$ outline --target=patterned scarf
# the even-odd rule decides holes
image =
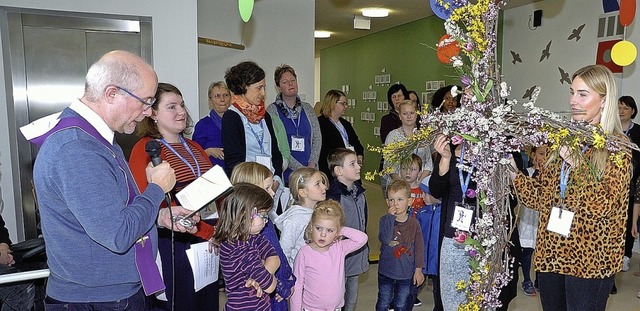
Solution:
[[[238,109],[243,115],[245,115],[250,123],[255,124],[259,123],[264,117],[266,111],[265,106],[263,101],[258,105],[253,105],[245,101],[242,96],[236,95],[232,95],[232,105]]]

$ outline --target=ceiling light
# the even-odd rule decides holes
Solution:
[[[362,10],[362,15],[366,17],[386,17],[390,14],[388,9],[380,8],[368,8]]]
[[[331,34],[329,31],[314,31],[314,38],[329,38]]]

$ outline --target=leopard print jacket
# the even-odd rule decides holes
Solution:
[[[565,237],[547,230],[552,205],[557,207],[560,201],[559,179],[562,163],[562,159],[556,159],[543,168],[535,179],[519,173],[514,182],[522,204],[540,212],[539,216],[538,235],[535,247],[534,261],[535,271],[550,272],[584,278],[606,278],[621,270],[624,249],[630,178],[631,178],[631,157],[629,152],[624,158],[622,167],[618,167],[612,161],[608,162],[600,180],[590,173],[585,160],[571,171],[564,201],[565,207],[575,213],[569,236]],[[584,157],[589,158],[591,151],[587,150]]]

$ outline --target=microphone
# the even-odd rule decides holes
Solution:
[[[151,140],[146,143],[145,148],[146,153],[151,159],[151,161],[154,167],[162,163],[161,154],[161,144],[156,140]],[[191,217],[177,216],[170,215],[174,222],[178,222],[186,228],[189,229],[197,224],[189,218]],[[171,213],[171,197],[170,193],[165,193],[165,200]]]
[[[161,154],[161,147],[160,143],[156,140],[151,140],[146,143],[145,148],[147,154],[151,159],[152,164],[153,162],[153,166],[156,166],[162,163]]]

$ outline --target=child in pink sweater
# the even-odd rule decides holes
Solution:
[[[317,204],[312,215],[311,220],[305,232],[305,238],[308,242],[299,251],[295,259],[294,268],[294,274],[297,278],[294,288],[294,292],[290,301],[290,310],[295,311],[312,311],[339,310],[344,304],[345,280],[345,257],[350,253],[362,247],[367,242],[368,238],[366,234],[360,231],[344,226],[344,214],[339,203],[333,200],[327,200]]]

